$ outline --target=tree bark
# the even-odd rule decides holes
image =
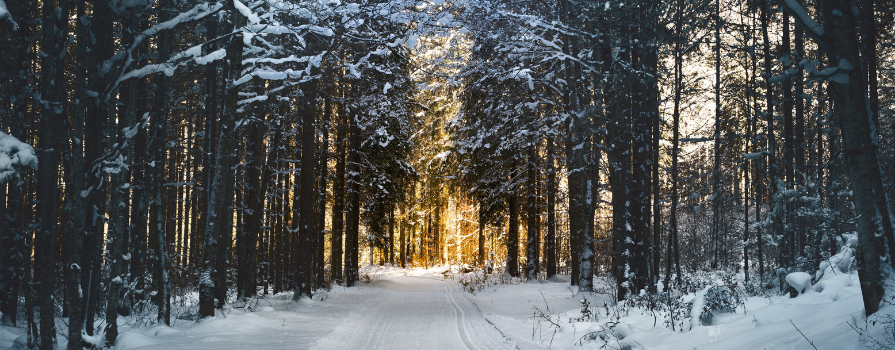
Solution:
[[[165,193],[164,183],[167,164],[166,160],[168,116],[170,106],[168,97],[169,93],[170,79],[164,75],[158,75],[155,82],[156,88],[155,99],[151,113],[152,134],[148,148],[150,164],[153,168],[150,183],[149,195],[152,196],[149,207],[149,222],[148,233],[155,259],[153,279],[156,284],[156,302],[158,306],[158,321],[170,326],[170,294],[168,242],[164,226],[166,214],[164,205]],[[158,57],[157,62],[167,62],[170,57],[173,35],[172,31],[166,31],[160,34],[157,43]],[[168,21],[171,17],[172,0],[160,0],[158,8],[159,21]]]
[[[538,220],[539,216],[539,208],[537,194],[538,179],[537,150],[536,143],[532,143],[529,149],[528,154],[527,178],[528,182],[527,189],[527,234],[525,275],[526,279],[533,281],[537,280],[539,256],[540,240]]]
[[[509,211],[508,234],[506,243],[507,245],[507,250],[506,273],[513,277],[519,277],[518,263],[519,249],[519,213],[518,194],[514,185],[509,195]],[[518,169],[518,160],[514,157],[512,164],[512,170]]]
[[[557,250],[556,227],[556,198],[557,188],[554,147],[554,141],[552,136],[547,137],[547,201],[547,220],[546,247],[546,277],[549,278],[557,274]],[[483,250],[484,237],[480,233],[480,244]]]
[[[244,219],[247,224],[239,234],[239,242],[236,247],[238,254],[238,283],[237,298],[245,301],[256,294],[255,285],[255,267],[254,262],[258,234],[261,230],[262,218],[264,214],[264,199],[266,195],[266,188],[261,184],[265,181],[261,174],[265,172],[264,147],[264,115],[256,115],[257,121],[250,125],[244,182],[246,186],[243,199],[246,206]],[[278,145],[270,144],[271,148],[275,149]],[[258,80],[255,84],[262,84]]]
[[[347,165],[348,171],[348,177],[346,181],[348,189],[346,215],[345,252],[344,263],[345,261],[344,273],[345,283],[346,287],[351,287],[355,285],[358,280],[358,244],[360,205],[360,184],[358,160],[358,151],[360,140],[359,129],[356,125],[356,117],[352,116],[347,116],[350,118],[349,131],[350,135],[349,140]]]
[[[316,200],[317,210],[318,216],[316,221],[317,243],[315,248],[314,281],[315,288],[326,288],[325,283],[325,247],[326,229],[325,225],[327,194],[327,182],[329,175],[328,165],[330,153],[329,148],[329,137],[330,119],[333,109],[333,100],[326,100],[320,127],[321,141],[319,152],[318,193]],[[330,87],[327,90],[327,97],[332,96],[333,92],[336,88]]]
[[[11,53],[11,66],[16,72],[8,83],[16,88],[15,100],[10,102],[13,111],[3,121],[3,126],[8,127],[11,134],[21,138],[27,129],[26,121],[34,118],[38,109],[34,100],[34,92],[38,89],[32,81],[33,73],[32,63],[35,59],[36,53],[29,49],[37,38],[34,32],[36,26],[38,9],[37,2],[15,1],[7,3],[11,18],[17,19],[18,28],[15,32],[8,34],[12,43],[8,49]],[[27,186],[19,178],[8,183],[8,190],[6,198],[6,214],[0,217],[0,224],[7,228],[0,237],[0,266],[0,325],[17,325],[17,316],[19,292],[25,282],[25,256],[30,255],[24,250],[26,239],[17,237],[25,237],[23,214],[23,205],[26,200],[22,190]],[[10,27],[4,26],[4,30]]]
[[[199,318],[214,317],[215,298],[220,296],[216,290],[218,285],[226,285],[226,270],[219,271],[226,266],[226,254],[229,249],[220,243],[228,242],[224,236],[232,232],[231,223],[225,221],[232,199],[234,177],[233,168],[234,159],[230,153],[234,148],[235,121],[237,112],[238,87],[230,85],[240,77],[242,65],[242,37],[232,36],[226,47],[228,60],[224,68],[224,75],[227,80],[226,102],[221,112],[219,136],[214,171],[214,178],[209,196],[207,219],[205,230],[205,242],[203,246],[203,265],[199,282]],[[238,27],[236,23],[238,15],[232,0],[228,4],[228,20],[223,32],[228,32]],[[218,300],[218,305],[222,305],[226,300]]]
[[[301,118],[302,128],[301,137],[302,146],[301,159],[299,215],[297,228],[299,235],[298,268],[295,280],[295,287],[293,300],[298,300],[305,297],[311,298],[313,283],[313,260],[314,250],[317,234],[316,214],[314,210],[318,194],[316,186],[316,178],[315,171],[317,166],[316,157],[316,127],[315,122],[316,112],[316,84],[309,83],[310,86],[304,89],[305,98],[299,111]]]
[[[55,290],[56,250],[58,210],[60,202],[58,176],[61,149],[64,145],[64,133],[62,129],[66,122],[64,112],[67,106],[64,81],[57,80],[59,71],[64,70],[64,54],[66,46],[69,1],[59,0],[59,7],[62,11],[57,15],[57,5],[50,0],[43,3],[43,29],[41,46],[42,54],[42,91],[44,107],[42,113],[38,148],[39,162],[37,176],[39,186],[37,190],[39,229],[35,241],[36,246],[35,263],[40,315],[40,350],[50,350],[56,348],[55,331],[55,303],[53,294]]]
[[[346,154],[347,142],[346,135],[348,127],[344,106],[340,103],[336,109],[337,114],[336,119],[336,151],[335,178],[333,181],[333,203],[331,225],[332,234],[331,243],[331,278],[333,282],[338,283],[342,282],[343,236],[344,232],[345,204],[346,191],[345,184]]]

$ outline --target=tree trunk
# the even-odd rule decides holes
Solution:
[[[220,116],[220,129],[214,171],[214,178],[208,200],[208,210],[203,249],[203,268],[200,275],[199,286],[199,318],[214,317],[215,297],[221,298],[215,285],[226,285],[226,270],[219,271],[226,268],[226,255],[229,247],[221,245],[230,241],[224,237],[232,232],[231,223],[225,221],[232,199],[234,176],[233,169],[234,159],[230,153],[234,148],[235,121],[237,112],[238,87],[230,85],[240,77],[242,66],[242,37],[235,36],[230,38],[226,48],[228,60],[224,67],[224,75],[227,80],[226,102]],[[229,3],[228,20],[223,32],[229,32],[238,27],[236,23],[238,16],[234,4],[231,0]],[[225,300],[218,300],[218,305],[224,304]]]
[[[507,250],[506,273],[513,277],[519,277],[518,263],[519,249],[519,213],[518,194],[514,185],[509,194],[509,215],[507,245]],[[515,171],[518,167],[518,160],[514,157],[512,164],[512,169]]]
[[[536,143],[532,143],[528,151],[527,182],[527,226],[526,259],[525,271],[526,279],[533,281],[537,281],[540,241],[538,219],[539,214],[537,192],[538,181],[537,148]]]
[[[39,228],[36,238],[35,269],[39,295],[40,323],[40,350],[50,350],[56,348],[55,331],[55,302],[53,294],[55,290],[56,250],[58,210],[60,201],[58,179],[60,155],[64,140],[65,111],[67,103],[64,81],[57,80],[57,72],[64,70],[64,53],[66,46],[69,1],[60,0],[61,16],[57,16],[57,6],[51,1],[43,2],[43,29],[41,47],[43,59],[41,63],[42,73],[43,107],[38,147],[40,160],[36,177],[40,185],[37,189]]]
[[[394,248],[395,244],[394,237],[395,222],[394,213],[395,209],[393,206],[389,211],[388,225],[389,235],[387,244],[388,254],[388,258],[389,264],[394,265]]]
[[[6,214],[0,217],[0,224],[7,228],[0,237],[0,265],[0,325],[17,325],[17,316],[19,292],[25,281],[25,260],[30,254],[25,252],[25,239],[16,236],[25,237],[23,214],[23,206],[25,199],[22,189],[26,186],[21,177],[9,182],[5,206]],[[38,110],[33,97],[38,88],[33,82],[33,65],[36,55],[34,51],[29,49],[37,37],[34,32],[36,27],[38,8],[36,2],[12,1],[7,4],[11,18],[19,19],[17,31],[7,34],[12,38],[11,53],[11,60],[16,73],[8,83],[16,87],[15,100],[10,102],[15,113],[11,113],[2,122],[14,136],[22,138],[27,129],[26,121],[36,118],[35,114]]]
[[[766,122],[766,127],[765,134],[767,138],[767,142],[766,147],[763,151],[766,156],[766,163],[764,169],[766,173],[767,185],[767,197],[769,210],[769,214],[772,218],[771,233],[775,235],[781,234],[779,229],[782,221],[782,216],[776,203],[775,195],[777,192],[777,170],[776,151],[777,153],[775,127],[773,84],[769,81],[772,73],[772,59],[771,44],[768,33],[771,11],[769,2],[761,3],[761,22],[762,26],[763,54],[765,85],[765,106],[766,110],[763,115]],[[785,253],[785,245],[781,247]]]
[[[349,140],[347,165],[348,171],[348,177],[346,181],[348,189],[346,215],[345,252],[344,263],[345,261],[344,273],[345,283],[346,287],[351,287],[355,285],[358,280],[358,245],[360,205],[360,192],[358,157],[358,151],[360,140],[359,129],[356,125],[356,117],[352,116],[347,116],[350,118],[349,131],[350,135]]]
[[[316,288],[326,288],[325,283],[325,236],[326,231],[325,222],[326,215],[327,181],[329,174],[328,165],[330,153],[329,148],[329,136],[330,118],[333,108],[333,100],[327,100],[325,106],[320,127],[321,143],[319,151],[318,194],[316,200],[317,210],[318,216],[316,221],[317,243],[315,250],[315,267],[314,271],[315,283]],[[327,92],[327,97],[332,96],[334,88],[330,87]],[[328,84],[332,84],[331,80]]]
[[[547,137],[547,201],[547,220],[546,247],[546,277],[549,278],[557,274],[557,250],[556,227],[556,198],[557,188],[554,147],[554,141],[552,136]]]
[[[677,218],[679,194],[678,193],[678,169],[680,129],[680,109],[682,89],[682,73],[681,41],[679,37],[674,44],[674,92],[672,153],[671,182],[672,186],[670,216],[670,234],[669,238],[667,264],[665,284],[667,289],[670,281],[672,256],[674,259],[676,281],[679,282],[681,278],[679,246],[678,245],[678,223]],[[679,22],[682,16],[682,9],[678,9],[675,16]],[[678,38],[681,34],[679,30],[675,33]],[[678,5],[681,6],[680,0]]]
[[[263,180],[262,174],[265,167],[264,152],[264,115],[256,115],[257,121],[251,124],[249,133],[244,180],[245,184],[245,193],[243,200],[246,206],[244,219],[247,224],[241,231],[239,235],[239,241],[236,248],[238,253],[238,266],[237,299],[245,301],[253,297],[256,293],[254,256],[256,251],[256,246],[258,234],[261,230],[262,218],[264,214],[264,203],[263,199],[266,195],[266,188],[262,186]],[[278,146],[272,144],[270,148],[274,149]],[[261,81],[254,82],[260,86]]]
[[[787,75],[783,82],[783,108],[784,156],[784,191],[794,188],[795,181],[794,162],[793,164],[794,155],[793,106],[792,79]],[[784,267],[793,268],[798,254],[796,233],[794,225],[795,217],[793,203],[787,198],[780,198],[786,202],[783,206],[784,213],[782,217],[784,228],[784,245],[783,253]],[[783,69],[788,70],[792,68],[792,60],[791,35],[789,15],[783,12],[783,36],[782,49],[784,57],[789,59],[790,65],[784,64]]]
[[[86,212],[85,199],[80,196],[85,187],[84,141],[85,116],[86,110],[84,104],[78,103],[73,109],[72,113],[71,140],[71,187],[67,194],[71,201],[71,209],[70,226],[65,239],[65,247],[66,251],[64,264],[66,301],[68,305],[68,349],[83,349],[82,335],[84,323],[81,286],[81,266],[85,227],[85,218]],[[86,15],[86,6],[84,2],[78,2],[76,6],[77,16],[76,28],[77,33],[75,95],[77,100],[87,102],[87,68],[88,29],[89,20]],[[5,211],[1,217],[6,217]],[[11,243],[8,247],[15,247]]]
[[[333,181],[333,203],[331,225],[332,234],[331,243],[331,278],[333,282],[338,283],[342,282],[343,232],[344,234],[345,200],[345,172],[346,166],[345,161],[347,144],[346,135],[348,127],[344,106],[340,103],[337,107],[336,124],[336,151],[335,178]]]
[[[794,129],[795,135],[792,141],[795,145],[794,161],[794,186],[804,191],[806,188],[804,179],[808,176],[805,170],[805,150],[808,146],[805,143],[805,133],[804,129],[805,117],[805,106],[803,74],[803,70],[801,66],[797,66],[797,72],[795,75],[795,112]],[[794,213],[797,237],[798,237],[797,251],[801,253],[805,253],[807,246],[807,234],[805,228],[805,222],[801,217]],[[795,54],[794,61],[800,61],[805,57],[803,39],[803,30],[796,26],[795,35]],[[802,202],[796,201],[797,208],[803,206]],[[814,250],[819,252],[819,249]]]
[[[147,246],[147,230],[148,220],[147,189],[148,183],[146,175],[150,173],[150,168],[145,164],[147,160],[147,148],[148,136],[144,127],[133,137],[132,165],[130,221],[129,231],[130,231],[132,255],[130,262],[130,278],[135,281],[130,301],[132,307],[134,300],[140,301],[144,300]],[[144,99],[147,93],[146,79],[139,79],[136,83],[136,92],[132,98],[134,102],[135,116],[142,119],[146,113],[147,105]],[[148,21],[143,21],[141,27],[145,29],[148,25]]]
[[[629,274],[635,294],[644,289],[648,289],[651,279],[650,249],[651,189],[652,148],[651,120],[659,117],[654,90],[658,88],[656,69],[657,52],[656,46],[651,45],[652,40],[632,40],[632,65],[640,71],[631,88],[635,104],[632,113],[632,158],[631,217],[633,231],[628,234],[632,241]],[[654,37],[655,24],[656,20],[654,16],[655,7],[650,0],[639,10],[637,24],[632,30],[632,36]]]
[[[298,112],[301,116],[302,129],[301,136],[302,148],[301,159],[299,215],[297,228],[299,235],[298,268],[295,280],[295,287],[293,300],[298,300],[304,297],[311,297],[313,282],[313,260],[314,250],[317,234],[316,215],[314,211],[318,193],[316,186],[316,178],[315,171],[317,166],[316,157],[316,127],[315,123],[316,111],[316,84],[309,83],[307,88],[303,89],[305,95],[303,104]]]
[[[711,252],[711,268],[714,270],[718,268],[718,245],[720,226],[720,205],[721,201],[720,197],[721,175],[720,171],[721,113],[722,108],[721,101],[721,49],[720,28],[721,30],[720,0],[716,0],[715,5],[714,22],[715,20],[714,33],[715,75],[714,98],[715,109],[713,141],[714,150],[713,154],[714,158],[712,181],[712,195],[713,215],[712,219]]]
[[[149,163],[153,168],[150,183],[149,195],[152,196],[149,207],[149,220],[148,235],[154,251],[155,261],[153,279],[156,284],[156,302],[158,306],[158,321],[170,325],[170,294],[168,242],[164,227],[166,215],[164,206],[165,192],[164,184],[167,165],[166,158],[169,104],[169,93],[170,79],[164,75],[157,75],[155,83],[156,87],[155,98],[151,114],[153,131],[147,149],[149,153]],[[166,31],[160,34],[157,44],[158,56],[157,62],[167,62],[170,57],[173,35],[172,31]],[[160,0],[158,8],[159,21],[166,21],[172,18],[171,14],[172,0]]]

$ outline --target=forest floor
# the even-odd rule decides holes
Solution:
[[[622,309],[610,305],[611,296],[606,294],[577,294],[566,276],[534,283],[473,283],[461,274],[442,273],[448,268],[404,269],[385,267],[367,267],[362,273],[364,283],[354,289],[335,286],[330,290],[317,292],[312,300],[292,302],[290,292],[258,299],[247,307],[228,307],[217,317],[199,322],[178,319],[173,327],[158,326],[144,327],[124,325],[115,348],[121,349],[460,349],[837,349],[894,348],[895,308],[888,304],[868,322],[862,315],[862,302],[856,274],[841,275],[795,298],[784,296],[749,297],[732,313],[715,313],[710,325],[701,325],[687,317],[680,317],[675,331],[665,325],[667,314],[651,312],[643,308]],[[13,341],[21,332],[19,328],[0,327],[0,350],[14,346]],[[60,335],[60,349],[65,347],[65,338]],[[588,306],[586,312],[582,302],[586,299]]]

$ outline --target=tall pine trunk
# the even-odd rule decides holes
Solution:
[[[354,286],[358,280],[358,242],[360,211],[360,184],[358,160],[358,151],[360,140],[359,129],[356,125],[356,117],[352,116],[348,116],[351,121],[349,125],[349,140],[347,165],[348,177],[346,181],[348,187],[347,192],[346,225],[345,240],[344,277],[346,287]]]
[[[510,190],[509,197],[509,215],[507,245],[507,250],[506,273],[513,277],[519,277],[518,263],[519,249],[519,207],[517,190],[514,185]],[[515,171],[518,167],[518,160],[514,157],[511,168]]]
[[[557,250],[556,227],[556,202],[557,186],[554,147],[554,141],[552,136],[548,136],[547,141],[547,211],[547,230],[545,239],[546,241],[546,276],[548,279],[557,273]],[[480,249],[484,249],[484,237],[480,232]]]
[[[539,256],[540,241],[538,220],[539,216],[539,210],[537,193],[538,179],[537,144],[533,142],[528,151],[527,182],[527,208],[526,212],[527,216],[527,234],[525,276],[528,280],[533,281],[537,280]]]
[[[301,117],[301,141],[302,145],[299,202],[298,234],[299,240],[297,262],[298,269],[296,275],[293,299],[298,300],[304,297],[311,297],[314,279],[313,258],[316,239],[318,234],[316,220],[315,205],[318,195],[315,171],[317,166],[316,157],[316,84],[308,83],[304,91],[304,100],[298,112]]]
[[[242,64],[242,36],[232,36],[226,46],[228,60],[224,67],[226,99],[220,114],[220,129],[214,169],[214,178],[208,200],[208,208],[203,249],[203,267],[200,273],[199,288],[199,318],[214,317],[215,298],[220,298],[219,290],[226,285],[226,271],[221,269],[226,267],[226,254],[229,249],[221,243],[227,242],[232,231],[230,222],[225,221],[232,199],[234,179],[233,167],[234,159],[231,153],[234,149],[234,139],[238,94],[238,87],[232,84],[241,76]],[[228,4],[227,20],[223,32],[229,32],[238,27],[236,23],[239,16],[232,0]],[[226,300],[218,300],[218,305],[222,305]]]
[[[58,179],[60,156],[64,140],[65,111],[67,103],[64,81],[58,79],[58,72],[64,71],[64,54],[66,46],[69,1],[59,0],[58,8],[53,1],[44,1],[43,6],[41,56],[43,109],[42,113],[38,147],[38,156],[40,160],[37,172],[39,186],[37,190],[39,229],[36,236],[35,271],[38,290],[38,301],[40,313],[40,350],[50,350],[56,347],[55,332],[55,301],[53,296],[55,289],[56,250],[58,210],[60,201]]]

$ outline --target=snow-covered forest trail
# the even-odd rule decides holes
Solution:
[[[225,317],[218,317],[194,324],[190,321],[180,321],[182,326],[125,329],[117,347],[128,349],[212,349],[216,350],[239,349],[463,349],[477,350],[492,349],[512,349],[516,347],[486,320],[456,282],[425,277],[392,275],[356,288],[333,287],[332,292],[315,295],[315,299],[294,303],[288,294],[260,300],[251,313],[239,308],[230,310]]]
[[[396,276],[368,285],[366,292],[356,296],[366,300],[359,300],[357,304],[362,305],[348,319],[312,348],[327,349],[471,349],[509,349],[514,347],[491,325],[484,318],[457,283],[420,277]]]

